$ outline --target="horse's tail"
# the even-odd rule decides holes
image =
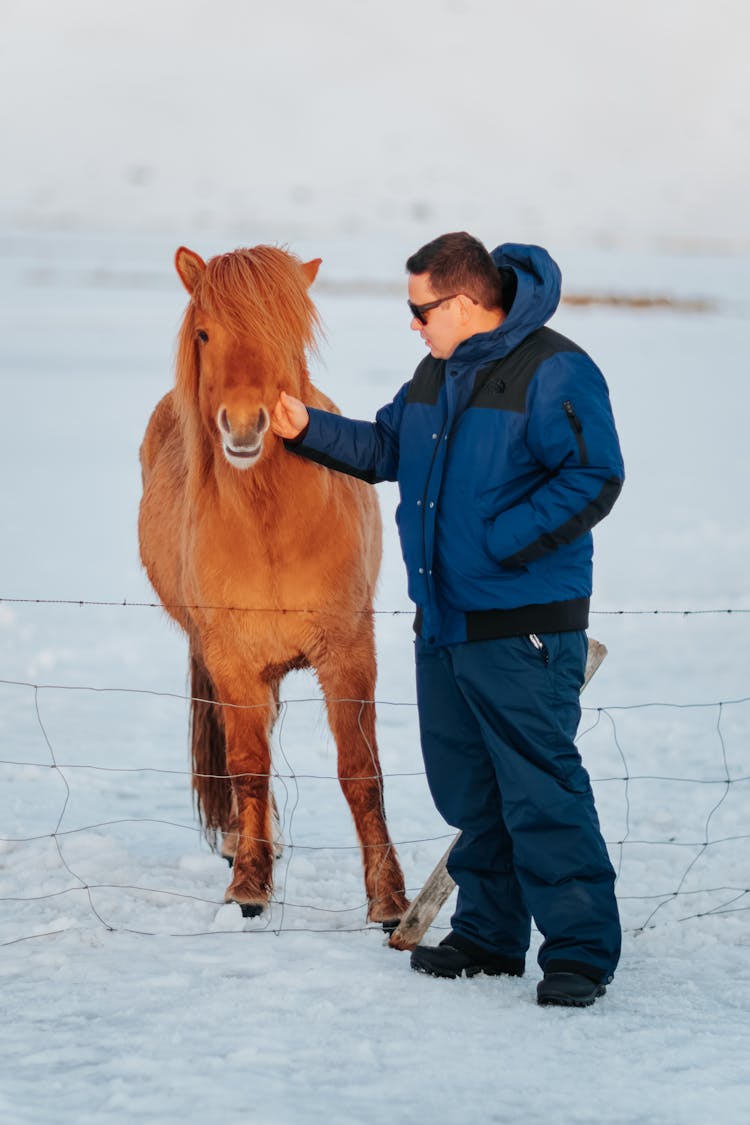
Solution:
[[[226,767],[225,737],[221,706],[215,702],[214,685],[200,656],[191,645],[190,658],[191,698],[190,735],[194,792],[199,818],[211,847],[216,848],[218,831],[229,831],[232,819],[232,790]]]

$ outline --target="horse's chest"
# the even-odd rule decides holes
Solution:
[[[315,576],[320,569],[302,537],[290,535],[288,531],[281,532],[271,524],[249,520],[246,526],[229,526],[219,518],[209,518],[196,528],[190,569],[204,596],[215,596],[221,604],[277,608],[298,607],[301,588],[313,597],[317,584]]]

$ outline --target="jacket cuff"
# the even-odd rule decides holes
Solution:
[[[298,446],[302,444],[307,436],[310,426],[310,422],[308,419],[308,422],[304,428],[296,437],[289,439],[283,438],[283,445],[289,450],[293,450]]]

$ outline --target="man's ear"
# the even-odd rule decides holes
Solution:
[[[463,294],[460,294],[457,299],[459,300],[462,319],[465,322],[469,320],[476,303],[469,297]]]

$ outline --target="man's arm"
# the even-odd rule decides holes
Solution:
[[[325,466],[372,483],[397,479],[400,423],[405,401],[406,384],[392,402],[379,410],[374,422],[357,421],[326,411],[307,407],[299,400],[282,392],[272,414],[271,427],[276,434],[284,439],[286,447],[291,451]]]
[[[548,471],[548,478],[522,502],[498,514],[488,527],[487,544],[492,555],[506,568],[524,566],[585,534],[610,511],[621,490],[624,478],[623,462],[605,380],[589,356],[579,353],[562,353],[544,362],[530,387],[527,444],[534,456]]]

